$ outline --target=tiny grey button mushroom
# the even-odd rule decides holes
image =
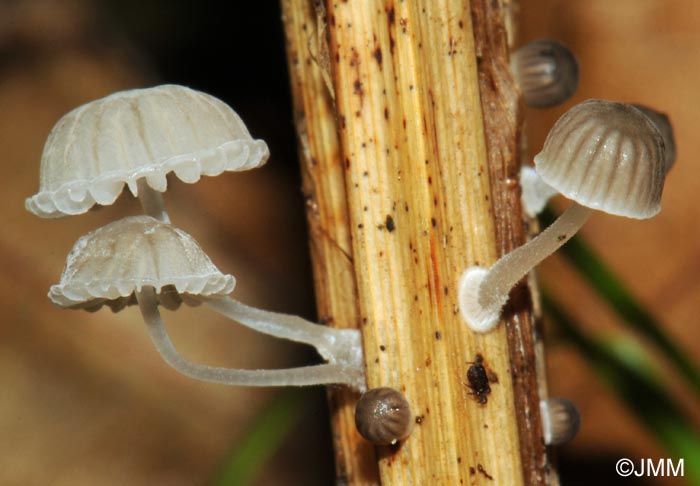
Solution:
[[[356,426],[360,434],[369,441],[378,445],[393,445],[409,436],[414,422],[414,417],[409,404],[403,394],[394,389],[385,387],[371,389],[363,394],[356,406],[355,419]]]
[[[462,275],[459,285],[459,306],[462,317],[473,330],[485,333],[497,325],[502,306],[507,302],[509,292],[528,272],[572,237],[596,210],[616,215],[639,219],[650,218],[659,212],[665,176],[664,143],[659,131],[649,118],[630,105],[600,100],[589,100],[571,108],[555,124],[547,136],[543,149],[535,158],[536,170],[544,182],[572,200],[572,204],[553,224],[532,240],[504,256],[488,269],[478,266],[469,267]]]
[[[562,445],[572,440],[577,433],[580,427],[580,415],[578,410],[574,404],[569,400],[561,397],[555,397],[540,401],[540,408],[542,420],[544,441],[546,445]]]
[[[514,51],[511,57],[511,68],[522,93],[524,102],[529,106],[540,108],[550,107],[561,103],[573,95],[578,85],[579,77],[578,64],[574,55],[566,46],[556,41],[543,39],[533,41],[526,44]]]

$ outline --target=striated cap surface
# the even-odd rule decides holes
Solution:
[[[248,170],[266,163],[270,151],[264,141],[253,139],[239,116],[225,103],[210,95],[177,85],[164,85],[151,88],[122,91],[78,107],[59,120],[52,130],[45,144],[41,160],[39,193],[26,200],[26,209],[39,216],[51,218],[84,213],[96,204],[108,205],[114,202],[126,183],[133,194],[137,195],[136,180],[144,178],[150,187],[163,193],[167,187],[166,175],[171,171],[184,182],[194,183],[203,175],[215,176],[225,171]]]
[[[578,64],[574,55],[566,46],[553,40],[542,39],[529,42],[513,52],[511,62],[511,68],[522,93],[524,102],[529,106],[540,108],[550,107],[562,103],[573,95],[578,85],[579,79],[579,73]]]
[[[582,205],[616,215],[639,219],[650,218],[660,211],[661,198],[665,177],[664,142],[659,131],[649,118],[631,105],[599,100],[588,100],[575,106],[560,117],[547,136],[543,149],[535,158],[536,171],[544,181],[564,195]]]
[[[153,286],[158,294],[159,303],[168,308],[177,308],[182,301],[181,297],[225,295],[233,290],[235,283],[234,277],[220,272],[194,239],[182,230],[148,216],[136,216],[124,218],[93,231],[78,240],[69,254],[59,283],[52,286],[48,295],[56,305],[66,308],[83,308],[89,310],[97,310],[103,305],[109,305],[114,312],[135,303],[134,291],[146,286]]]
[[[664,141],[665,163],[665,170],[667,174],[675,164],[676,156],[676,144],[672,125],[669,117],[665,114],[647,106],[638,104],[634,104],[632,105],[646,115],[655,125],[660,132]]]

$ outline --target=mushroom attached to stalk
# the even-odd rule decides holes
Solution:
[[[579,430],[581,421],[579,412],[576,406],[570,400],[559,397],[554,397],[540,401],[540,411],[542,419],[543,433],[544,441],[546,445],[562,445],[570,441],[575,437]]]
[[[265,311],[247,306],[227,296],[235,286],[235,277],[220,272],[191,236],[177,228],[148,216],[121,218],[78,239],[69,255],[59,284],[50,287],[49,298],[57,305],[64,308],[95,310],[106,304],[115,312],[131,304],[138,304],[153,342],[165,361],[181,373],[196,379],[233,385],[258,386],[295,386],[336,383],[349,385],[361,390],[364,386],[364,369],[359,331],[352,329],[334,329],[309,322],[299,317]],[[314,366],[274,370],[244,370],[213,367],[192,363],[178,353],[169,338],[158,309],[159,305],[176,310],[183,301],[191,306],[203,303],[254,330],[278,337],[312,345],[328,363]]]
[[[566,46],[556,41],[544,39],[540,39],[528,43],[515,50],[511,57],[511,70],[523,95],[523,99],[526,105],[537,108],[545,108],[560,104],[572,96],[578,86],[579,76],[578,64],[574,55]]]
[[[371,389],[364,393],[356,405],[355,421],[358,432],[367,440],[378,445],[394,445],[410,435],[414,422],[414,416],[406,397],[400,392],[392,388],[382,387]]]
[[[529,217],[534,218],[544,209],[550,198],[558,194],[557,190],[543,181],[533,167],[527,166],[522,166],[520,171],[521,201],[524,213]],[[676,145],[672,126],[667,115],[644,105],[632,104],[631,106],[639,110],[651,120],[660,132],[664,143],[664,158],[666,175],[670,170],[676,161]]]
[[[207,94],[178,85],[164,85],[155,87],[118,92],[78,107],[61,118],[53,128],[45,144],[41,160],[39,192],[25,201],[26,209],[40,217],[53,218],[84,213],[96,204],[107,205],[114,203],[126,184],[134,196],[138,196],[145,213],[168,223],[161,195],[167,188],[166,175],[171,172],[184,182],[195,183],[203,175],[215,176],[225,171],[239,171],[259,167],[266,162],[269,152],[265,141],[253,139],[239,116],[224,102]]]
[[[459,284],[459,306],[462,317],[474,331],[488,332],[498,323],[502,307],[507,301],[510,290],[535,266],[569,240],[596,210],[615,215],[638,219],[650,218],[659,212],[665,175],[664,144],[662,137],[655,125],[637,109],[629,105],[599,100],[589,100],[571,108],[555,124],[549,133],[542,150],[534,159],[537,171],[542,180],[570,199],[572,203],[554,223],[529,242],[504,256],[488,269],[478,266],[468,268],[461,277]]]

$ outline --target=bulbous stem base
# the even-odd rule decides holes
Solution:
[[[574,202],[557,220],[532,240],[502,257],[488,270],[480,267],[472,267],[466,270],[460,279],[459,292],[459,307],[463,318],[474,331],[485,332],[495,327],[499,320],[501,309],[506,302],[511,289],[533,268],[569,240],[589,218],[593,210]]]

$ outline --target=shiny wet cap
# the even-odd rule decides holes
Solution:
[[[588,100],[573,107],[560,117],[547,136],[543,149],[535,158],[536,172],[545,182],[567,197],[584,206],[616,215],[639,219],[650,218],[660,211],[661,196],[665,179],[665,166],[664,143],[660,132],[647,116],[631,105],[599,100]]]

